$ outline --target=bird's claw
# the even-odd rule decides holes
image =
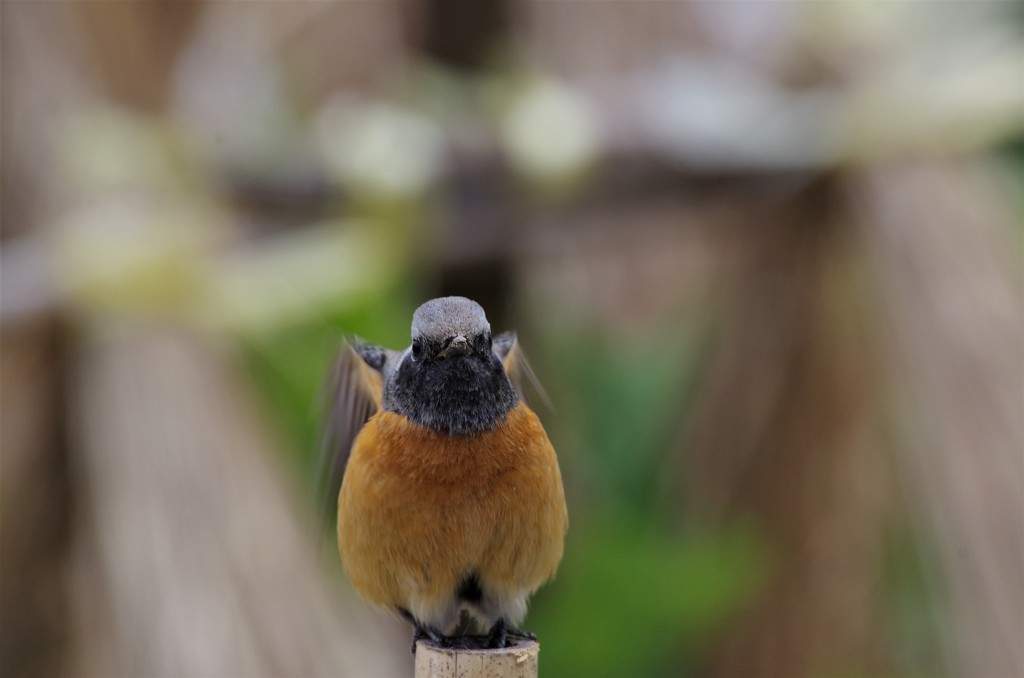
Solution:
[[[514,628],[507,625],[504,619],[499,619],[493,626],[488,635],[488,647],[493,648],[504,648],[509,646],[508,637],[522,638],[527,640],[536,641],[537,637],[534,633],[520,629]]]
[[[429,627],[422,626],[417,624],[414,631],[410,650],[412,654],[416,654],[416,647],[419,640],[423,639],[427,639],[431,641],[439,647],[449,647],[452,641],[446,636]]]

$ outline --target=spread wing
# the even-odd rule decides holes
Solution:
[[[507,375],[515,388],[521,400],[526,401],[526,385],[551,409],[551,402],[525,355],[517,338],[515,331],[507,331],[494,337],[492,341],[492,349],[502,361]]]
[[[399,357],[400,353],[358,340],[345,340],[342,345],[325,385],[325,406],[320,449],[316,465],[321,504],[325,509],[324,526],[329,525],[334,518],[337,498],[352,445],[360,430],[369,418],[380,409],[384,379]]]

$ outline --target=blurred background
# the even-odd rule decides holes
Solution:
[[[559,577],[536,597],[526,626],[541,636],[544,676],[960,676],[999,678],[1024,675],[1024,39],[1024,6],[1017,2],[599,2],[430,0],[262,3],[151,0],[147,2],[2,2],[2,102],[0,610],[0,669],[4,676],[411,676],[407,627],[362,604],[345,583],[333,543],[317,534],[313,471],[325,374],[345,333],[397,348],[408,344],[411,311],[431,296],[460,293],[484,304],[495,331],[516,328],[552,403],[534,402],[560,455],[572,520]]]

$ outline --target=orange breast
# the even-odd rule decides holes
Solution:
[[[529,594],[554,574],[561,555],[568,518],[556,455],[537,417],[522,403],[494,430],[473,436],[453,437],[433,432],[391,412],[380,412],[370,419],[354,443],[339,498],[338,534],[340,550],[347,574],[358,592],[370,602],[390,608],[405,607],[421,620],[443,626],[442,619],[450,613],[457,587],[468,574],[476,573],[483,588],[498,599]]]

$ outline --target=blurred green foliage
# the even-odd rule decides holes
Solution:
[[[934,543],[929,543],[925,536],[906,522],[891,526],[886,535],[883,566],[877,591],[880,607],[883,611],[884,637],[887,642],[886,652],[907,676],[943,675],[943,665],[948,666],[952,660],[952,629],[944,626],[942,621],[950,619],[949,601],[945,599],[929,565],[940,560]]]
[[[681,668],[699,667],[701,641],[756,591],[759,583],[767,573],[767,561],[761,545],[752,533],[736,530],[680,538],[637,517],[632,520],[607,512],[591,517],[582,533],[573,534],[556,582],[539,594],[529,623],[542,639],[558,639],[545,644],[542,661],[546,674],[560,676],[652,676],[677,674]]]
[[[553,418],[551,436],[558,444],[561,427],[570,426],[579,437],[580,463],[586,470],[591,486],[588,493],[605,504],[614,501],[618,511],[651,516],[665,499],[664,472],[674,461],[671,451],[677,448],[680,426],[701,361],[699,331],[692,327],[688,333],[674,329],[626,338],[616,337],[592,322],[549,336],[545,352],[549,355],[544,379],[557,386],[558,410],[567,412],[567,419]],[[672,351],[664,350],[665,336],[672,337]],[[677,482],[672,490],[680,490]]]
[[[547,337],[544,377],[556,395],[556,415],[546,418],[548,429],[559,451],[570,497],[570,528],[567,551],[556,582],[539,593],[528,624],[544,638],[557,638],[544,646],[543,666],[550,675],[583,676],[665,675],[700,666],[702,641],[715,627],[755,594],[771,563],[755,532],[743,526],[711,532],[679,520],[682,488],[678,459],[679,435],[707,354],[707,322],[692,316],[684,328],[675,323],[622,337],[586,320]],[[671,350],[665,350],[665,337],[671,337]]]
[[[408,343],[410,318],[417,303],[399,286],[362,296],[357,299],[339,300],[336,306],[326,309],[314,320],[260,334],[246,334],[240,341],[242,358],[268,403],[269,409],[277,419],[277,424],[294,444],[296,471],[312,483],[315,470],[313,466],[319,445],[324,385],[343,337],[356,335],[384,345],[398,347]]]
[[[1011,142],[1003,145],[999,150],[996,157],[1002,160],[1007,167],[1010,180],[1010,189],[1013,193],[1009,202],[1011,206],[1015,210],[1013,222],[1017,229],[1018,243],[1024,251],[1024,188],[1024,137],[1019,137]]]

